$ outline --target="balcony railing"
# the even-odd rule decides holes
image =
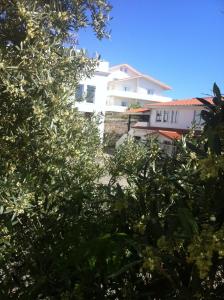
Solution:
[[[105,110],[108,111],[120,112],[124,112],[129,108],[126,106],[114,105],[108,104],[105,106]]]
[[[117,90],[113,89],[115,90],[108,90],[108,96],[110,96],[124,98],[134,99],[143,100],[155,102],[167,102],[172,100],[171,98],[158,95],[154,94],[155,95],[144,94],[136,92],[130,91],[125,91]]]

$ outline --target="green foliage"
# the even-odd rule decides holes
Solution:
[[[223,193],[224,182],[223,153],[223,127],[224,123],[223,114],[224,110],[222,97],[218,87],[214,84],[214,94],[213,105],[205,100],[201,100],[210,110],[205,112],[210,118],[204,117],[205,111],[201,114],[206,123],[202,136],[196,138],[193,132],[177,143],[175,156],[171,157],[165,155],[159,149],[158,145],[153,142],[145,147],[130,140],[122,148],[118,149],[111,163],[111,172],[114,184],[108,195],[111,206],[111,215],[114,231],[124,233],[124,244],[126,263],[127,268],[122,273],[122,278],[117,276],[118,287],[114,292],[119,299],[222,299],[224,290],[223,281],[224,264],[223,255],[224,244],[223,231],[224,214]],[[121,173],[126,178],[128,185],[121,187],[119,183]],[[120,292],[129,289],[128,297]],[[214,142],[214,134],[218,142]]]
[[[116,143],[119,139],[121,136],[121,134],[119,134],[114,131],[113,132],[109,132],[104,134],[103,141],[104,147],[104,151],[109,153],[113,153],[115,151]]]
[[[101,148],[95,123],[83,118],[72,106],[72,98],[77,82],[84,76],[91,76],[97,61],[89,59],[83,51],[79,52],[63,47],[66,43],[77,43],[68,34],[88,25],[92,26],[99,38],[106,35],[106,22],[110,6],[105,1],[33,1],[0,1],[0,141],[1,145],[0,152],[0,298],[5,299],[206,299],[222,299],[224,288],[223,282],[224,270],[224,204],[223,199],[224,175],[223,142],[223,97],[215,84],[213,103],[200,99],[208,108],[201,114],[206,123],[202,136],[196,138],[192,132],[177,143],[175,155],[170,157],[160,150],[156,141],[149,141],[144,145],[128,139],[105,164],[111,179],[108,185],[96,183],[103,172],[98,162],[101,158]]]
[[[141,108],[142,107],[140,103],[138,102],[136,103],[134,103],[130,104],[128,108],[130,109],[134,109]]]
[[[200,101],[206,106],[207,110],[203,110],[201,113],[202,118],[205,122],[204,132],[207,138],[207,142],[206,144],[207,148],[209,148],[212,153],[220,155],[222,150],[223,144],[223,134],[224,126],[223,128],[224,118],[224,101],[218,86],[214,82],[213,91],[214,93],[213,104],[204,99],[198,98],[199,102]]]
[[[105,1],[5,1],[0,2],[0,122],[0,226],[1,230],[0,241],[0,299],[70,299],[79,289],[79,281],[86,280],[82,271],[91,259],[85,259],[88,254],[87,241],[94,238],[98,232],[95,232],[95,213],[94,200],[97,196],[94,182],[102,174],[98,164],[101,154],[100,141],[96,124],[84,118],[72,107],[73,95],[78,81],[83,77],[91,76],[97,63],[97,59],[89,59],[84,51],[76,52],[73,47],[63,47],[67,43],[78,43],[75,39],[71,40],[70,32],[76,33],[79,28],[91,25],[99,39],[106,35],[106,22],[110,6]]]

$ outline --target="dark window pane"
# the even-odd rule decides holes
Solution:
[[[163,118],[163,122],[168,122],[169,118],[169,112],[168,111],[164,111]]]
[[[121,104],[121,106],[123,106],[127,107],[128,105],[129,104],[125,101],[122,101]]]
[[[94,103],[95,99],[95,91],[96,87],[95,86],[87,85],[87,91],[86,102],[90,103]]]
[[[83,84],[79,84],[76,89],[75,95],[75,99],[78,101],[80,101],[81,100],[83,96],[84,86]]]
[[[156,122],[161,122],[162,114],[162,112],[160,111],[156,111]]]
[[[177,111],[172,111],[171,114],[171,123],[177,123],[177,119],[178,113]]]
[[[145,114],[139,116],[139,121],[142,122],[149,122],[149,115],[143,115]]]
[[[148,89],[147,92],[149,95],[153,95],[154,94],[154,90],[152,89]]]

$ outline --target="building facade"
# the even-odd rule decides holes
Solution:
[[[155,103],[148,105],[137,113],[144,115],[145,121],[143,122],[138,122],[130,129],[128,134],[133,137],[137,140],[145,141],[148,137],[153,136],[157,138],[162,148],[166,148],[170,154],[173,150],[173,144],[174,140],[180,139],[182,135],[186,134],[193,127],[199,134],[203,127],[203,121],[201,117],[201,110],[206,109],[200,101],[195,98],[189,99],[172,101],[164,103]],[[212,98],[205,98],[207,101],[212,102]],[[133,114],[133,109],[126,113]]]
[[[126,111],[128,107],[135,106],[143,106],[151,103],[158,102],[166,102],[171,100],[171,98],[164,96],[164,92],[169,90],[172,88],[167,85],[147,75],[141,73],[129,65],[125,64],[120,64],[122,65],[117,65],[110,68],[110,74],[108,77],[108,88],[106,106],[107,111],[115,111],[122,112]]]
[[[109,62],[100,62],[99,65],[94,74],[91,78],[87,78],[82,80],[77,87],[75,94],[75,105],[79,111],[89,114],[97,114],[100,119],[100,123],[99,127],[100,135],[103,136],[104,130],[104,123],[106,108],[107,89],[109,72]]]
[[[93,77],[85,79],[79,84],[75,93],[75,105],[78,109],[80,111],[87,113],[95,113],[99,115],[101,119],[100,130],[102,135],[104,131],[104,119],[107,112],[115,112],[122,113],[132,106],[144,106],[151,103],[162,102],[168,102],[172,98],[164,96],[164,92],[171,89],[169,86],[147,75],[142,74],[128,64],[123,64],[110,67],[108,62],[101,61],[98,66]]]

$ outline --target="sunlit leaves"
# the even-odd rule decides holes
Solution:
[[[222,298],[223,280],[223,249],[224,245],[223,234],[224,212],[223,191],[224,182],[223,159],[223,100],[218,87],[214,85],[215,97],[212,104],[206,100],[201,101],[207,109],[201,113],[206,125],[203,132],[199,137],[193,131],[176,144],[175,157],[169,157],[159,151],[156,144],[147,145],[146,151],[138,152],[144,146],[132,141],[133,145],[129,143],[115,153],[116,161],[112,162],[113,174],[125,174],[127,183],[123,190],[116,194],[118,199],[119,208],[112,206],[112,215],[117,213],[119,217],[114,218],[117,230],[127,224],[126,231],[132,242],[128,242],[128,248],[134,260],[138,258],[143,258],[141,266],[126,273],[128,279],[131,273],[133,281],[129,284],[144,295],[150,295],[153,299],[194,298],[205,299]],[[129,162],[129,157],[133,158]],[[113,196],[110,201],[114,201]]]
[[[97,58],[90,59],[85,51],[77,51],[77,31],[81,27],[90,25],[103,14],[102,22],[94,25],[94,30],[98,36],[105,37],[107,24],[106,17],[109,12],[109,6],[106,1],[26,1],[0,1],[0,12],[4,12],[0,22],[0,142],[1,146],[0,153],[0,261],[1,285],[0,298],[25,298],[30,299],[60,297],[64,294],[72,295],[74,287],[79,283],[75,280],[68,287],[68,267],[74,275],[83,263],[88,252],[86,242],[95,236],[94,230],[96,205],[94,201],[98,194],[96,183],[101,174],[99,163],[102,154],[97,124],[94,120],[88,120],[75,109],[73,96],[77,83],[84,77],[91,77],[97,62]]]

